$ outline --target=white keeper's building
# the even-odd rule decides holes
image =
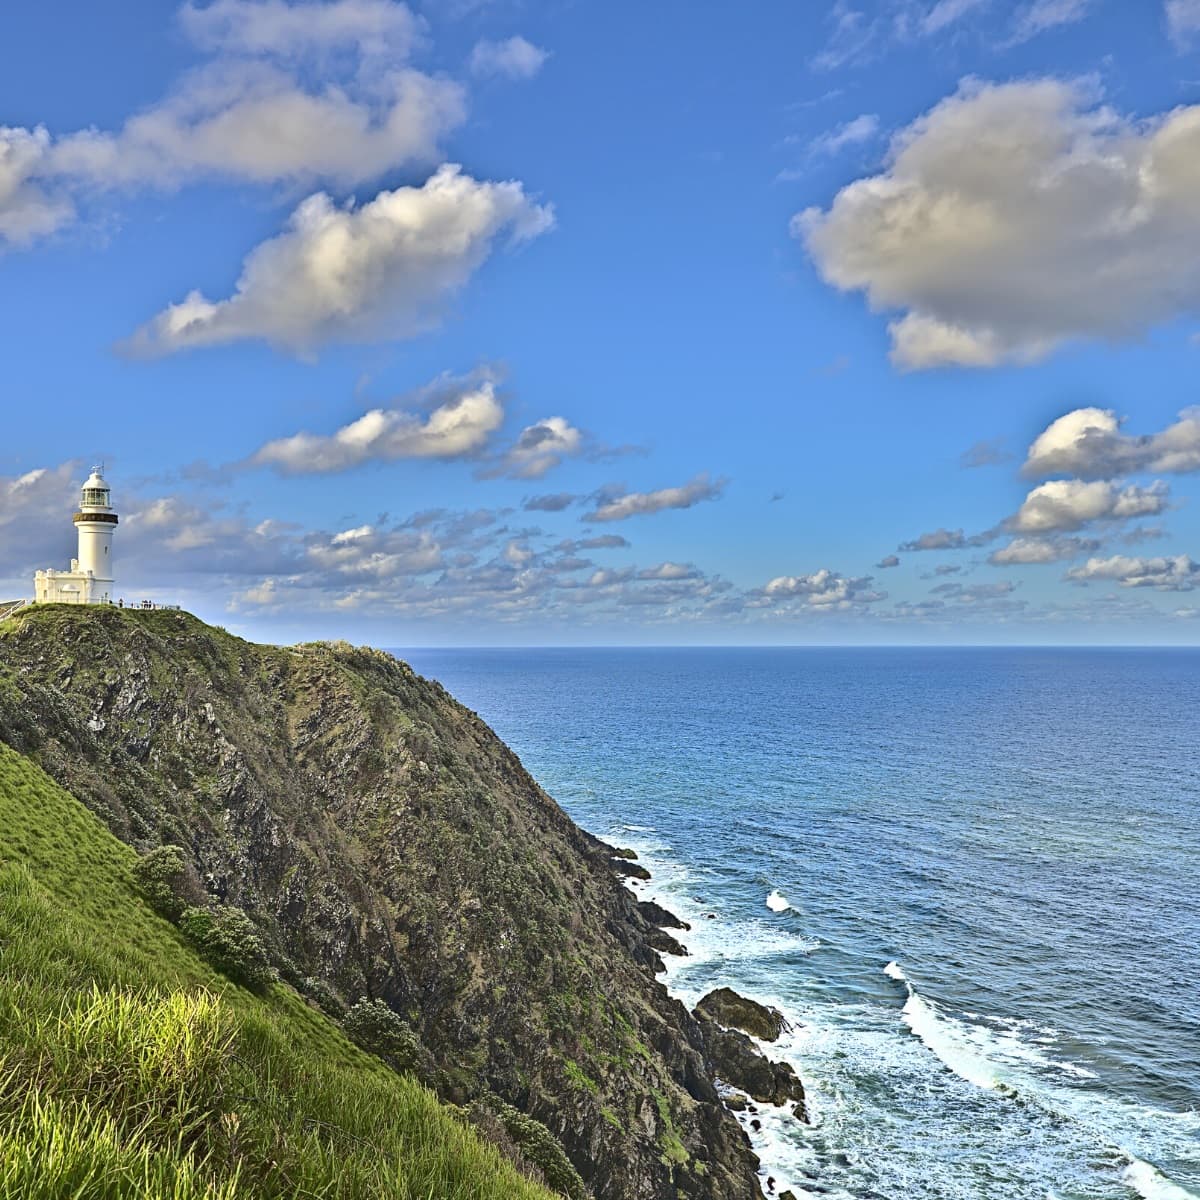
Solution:
[[[40,570],[35,573],[35,600],[39,603],[112,604],[115,590],[112,549],[113,535],[119,519],[111,506],[111,491],[97,466],[82,486],[79,510],[73,515],[78,537],[78,558],[71,560],[70,571]]]

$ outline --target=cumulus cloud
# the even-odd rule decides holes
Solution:
[[[1067,580],[1084,583],[1096,580],[1113,580],[1125,587],[1143,587],[1172,592],[1192,591],[1200,584],[1200,566],[1187,555],[1145,558],[1139,557],[1115,556],[1107,558],[1092,558],[1080,566],[1069,569],[1065,576]]]
[[[1046,537],[1018,537],[993,552],[988,559],[989,563],[997,566],[1046,564],[1075,558],[1095,552],[1101,543],[1094,539],[1075,537],[1050,536]]]
[[[898,549],[902,552],[934,550],[960,549],[970,544],[962,529],[953,530],[939,528],[935,530],[923,533],[915,539],[901,544]]]
[[[886,598],[886,594],[873,590],[871,577],[850,578],[824,568],[812,574],[797,576],[780,576],[769,581],[762,590],[764,601],[799,600],[809,607],[845,609],[856,605],[876,603]]]
[[[1132,436],[1121,432],[1121,421],[1113,411],[1090,407],[1071,411],[1051,423],[1033,442],[1023,468],[1025,476],[1036,477],[1058,474],[1069,474],[1084,478],[1109,478],[1141,472],[1184,473],[1200,470],[1200,407],[1182,410],[1178,420],[1162,431],[1148,435]]]
[[[25,244],[70,222],[79,204],[113,189],[172,188],[202,177],[265,183],[356,185],[402,166],[436,161],[440,139],[466,117],[465,94],[460,84],[410,68],[404,62],[420,26],[405,5],[376,0],[335,0],[328,4],[221,0],[202,9],[188,4],[181,13],[184,30],[216,57],[183,77],[161,101],[134,115],[116,130],[87,129],[53,136],[44,129],[0,129],[0,238]],[[299,66],[318,55],[320,70],[302,75]]]
[[[622,520],[635,516],[655,513],[669,509],[687,509],[701,502],[719,499],[727,482],[723,479],[711,480],[707,474],[700,474],[686,484],[645,493],[627,492],[603,499],[592,512],[585,514],[584,521],[603,522]]]
[[[1090,523],[1103,520],[1118,521],[1156,515],[1166,510],[1169,500],[1169,489],[1165,483],[1157,482],[1147,487],[1132,485],[1122,489],[1109,482],[1071,479],[1047,481],[1030,491],[1018,511],[1007,523],[1009,528],[1021,534],[1046,534],[1075,531]]]
[[[827,210],[812,208],[795,216],[792,225],[826,282],[843,291],[863,291],[873,309],[898,314],[890,326],[895,364],[906,370],[952,365],[981,367],[1035,361],[1072,338],[1133,338],[1156,324],[1200,308],[1200,106],[1182,107],[1147,121],[1134,123],[1095,103],[1085,86],[1049,79],[994,85],[970,81],[894,138],[886,171],[844,187]]]
[[[1200,0],[1166,0],[1166,14],[1169,34],[1180,48],[1188,46],[1196,36],[1200,34]]]
[[[50,152],[50,136],[44,128],[28,129],[0,126],[0,239],[18,245],[26,245],[40,237],[51,233],[74,218],[74,206],[66,197],[49,195],[35,180]]]
[[[178,14],[182,27],[195,44],[206,49],[240,55],[268,54],[295,57],[352,47],[365,56],[407,57],[420,38],[420,22],[406,5],[395,0],[336,0],[332,3],[305,2],[288,4],[285,0],[216,0],[201,9],[189,1]]]
[[[300,353],[331,341],[408,337],[436,323],[450,298],[482,264],[503,234],[511,244],[534,238],[553,226],[552,209],[532,203],[518,182],[478,182],[447,163],[419,187],[408,186],[382,192],[364,206],[338,206],[323,192],[309,197],[295,210],[284,232],[256,247],[247,257],[233,296],[214,302],[197,292],[169,307],[135,333],[125,346],[133,354],[158,355],[256,337]]]
[[[266,443],[251,458],[251,464],[274,467],[284,474],[295,475],[344,471],[371,462],[386,462],[415,458],[460,458],[478,453],[502,422],[504,414],[493,383],[489,378],[472,384],[444,385],[436,391],[442,397],[426,415],[404,409],[372,409],[328,436],[303,432]]]
[[[469,61],[471,72],[478,76],[502,76],[514,79],[528,79],[537,74],[549,56],[548,52],[534,45],[521,36],[514,36],[502,41],[481,40],[474,46]]]
[[[78,462],[67,462],[52,468],[37,468],[16,476],[0,477],[0,576],[11,588],[16,580],[21,580],[20,590],[4,597],[12,599],[32,592],[31,570],[43,567],[67,568],[69,558],[75,554],[76,537],[68,517],[78,499],[78,489],[86,473]]]
[[[900,566],[900,560],[895,554],[886,556],[876,564],[876,569],[888,569]]]
[[[639,570],[636,577],[641,580],[678,580],[696,578],[700,573],[698,569],[694,564],[684,564],[667,561],[661,563],[656,566]]]
[[[540,479],[567,458],[577,456],[584,449],[584,435],[563,417],[556,416],[543,419],[521,431],[513,445],[501,455],[499,461],[483,473],[487,477],[506,476],[519,479]]]

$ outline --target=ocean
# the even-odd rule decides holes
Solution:
[[[481,714],[580,825],[637,853],[654,877],[637,888],[691,922],[687,958],[670,959],[666,985],[689,1004],[720,984],[781,1007],[794,1028],[768,1051],[794,1064],[808,1089],[811,1127],[761,1105],[753,1141],[775,1190],[832,1200],[1181,1200],[1200,1194],[1200,651],[1150,649],[643,649],[421,650],[396,652]]]

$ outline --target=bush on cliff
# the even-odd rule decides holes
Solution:
[[[266,951],[258,931],[244,912],[232,906],[214,905],[190,907],[184,910],[179,921],[180,928],[212,965],[235,981],[253,989],[261,989],[276,978],[276,973],[268,961]]]
[[[545,1125],[490,1093],[484,1100],[476,1101],[469,1107],[468,1114],[472,1122],[486,1138],[499,1146],[511,1160],[531,1168],[525,1172],[538,1182],[542,1182],[567,1200],[591,1200],[591,1195],[581,1177],[567,1157],[560,1143]]]
[[[383,1059],[401,1071],[416,1072],[422,1064],[422,1049],[414,1032],[397,1014],[382,1001],[364,999],[355,1004],[343,1019],[343,1027],[350,1038],[365,1050]]]
[[[179,846],[168,844],[156,848],[143,855],[133,867],[133,876],[146,899],[155,910],[171,921],[178,922],[187,907],[201,905],[208,899],[194,869]]]

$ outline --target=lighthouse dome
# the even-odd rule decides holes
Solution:
[[[109,486],[103,477],[101,467],[93,467],[91,474],[84,483],[81,492],[81,508],[109,508],[111,494]]]

